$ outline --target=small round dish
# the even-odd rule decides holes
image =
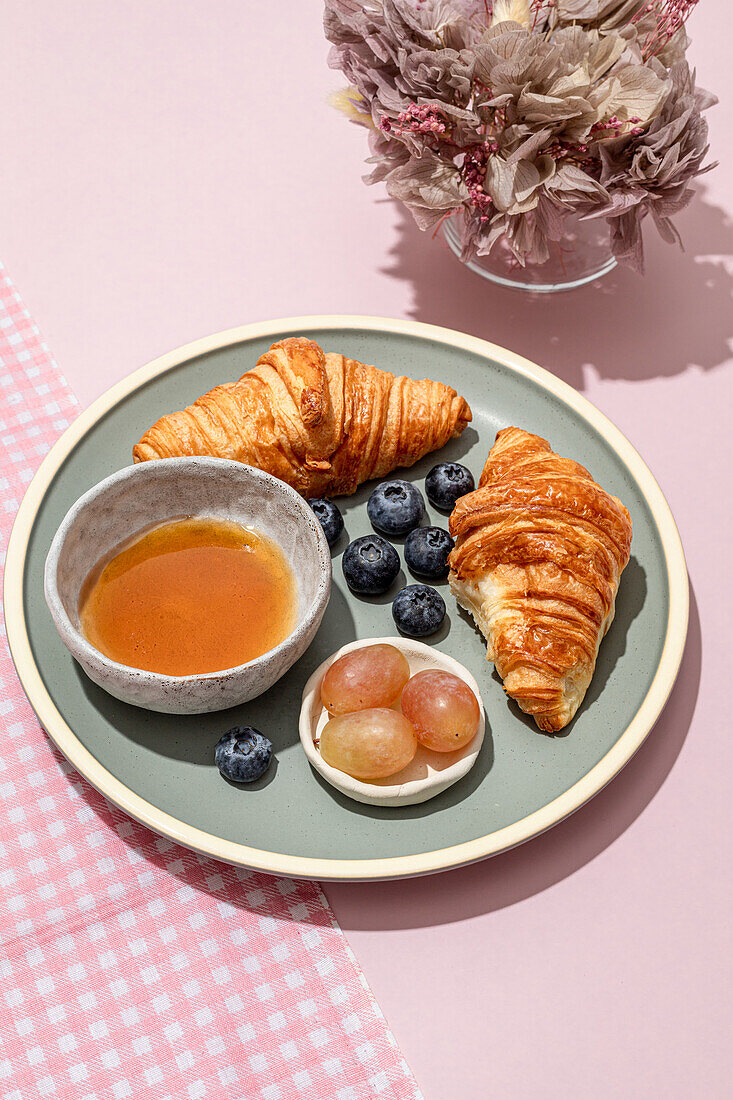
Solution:
[[[327,782],[347,796],[362,803],[393,807],[421,803],[436,796],[465,776],[476,762],[484,739],[485,727],[484,707],[477,682],[467,669],[453,658],[426,644],[406,638],[385,637],[360,640],[341,647],[317,668],[306,683],[303,693],[299,724],[299,736],[308,761]],[[438,669],[456,675],[468,685],[478,700],[480,714],[479,727],[472,741],[462,749],[446,754],[429,751],[419,745],[416,755],[409,765],[396,775],[368,782],[361,781],[327,764],[322,758],[315,742],[329,718],[320,698],[320,686],[327,669],[344,654],[376,644],[389,644],[400,650],[409,662],[411,676],[428,669]]]
[[[93,682],[118,699],[149,710],[179,714],[193,714],[221,710],[255,698],[272,686],[305,652],[319,627],[331,593],[331,557],[323,531],[309,506],[292,488],[268,474],[237,462],[207,457],[187,457],[158,460],[122,468],[90,489],[69,510],[54,537],[45,563],[44,584],[46,601],[62,641]],[[81,587],[96,563],[136,532],[181,516],[213,516],[256,527],[280,546],[295,572],[299,604],[295,628],[279,645],[251,661],[226,670],[195,675],[172,676],[130,667],[111,660],[90,644],[80,630],[78,610]]]

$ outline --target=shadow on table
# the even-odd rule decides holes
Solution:
[[[648,220],[644,227],[647,272],[644,278],[623,266],[593,284],[559,295],[530,295],[492,285],[460,264],[442,238],[419,232],[409,214],[399,207],[399,238],[383,271],[390,278],[413,284],[415,305],[407,313],[416,319],[461,330],[509,348],[542,365],[577,388],[583,389],[585,368],[592,367],[602,378],[637,380],[676,375],[693,365],[710,370],[728,359],[733,330],[733,271],[728,271],[723,259],[733,254],[733,223],[724,210],[707,201],[703,188],[677,222],[688,252],[664,244]]]
[[[466,919],[513,905],[558,883],[598,856],[629,828],[661,788],[680,753],[693,717],[699,689],[702,653],[700,622],[696,600],[691,588],[688,638],[678,678],[663,713],[644,745],[615,780],[575,814],[546,833],[509,852],[442,875],[373,884],[331,884],[326,887],[343,928],[374,931],[438,925]]]
[[[184,901],[180,888],[194,890],[218,903],[233,906],[257,918],[275,916],[279,919],[329,929],[333,927],[332,913],[324,903],[319,885],[286,879],[228,864],[189,849],[166,837],[155,833],[112,804],[73,769],[46,734],[50,750],[74,793],[73,797],[86,808],[77,810],[96,851],[101,845],[100,838],[107,832],[128,849],[129,865],[137,869],[139,888],[134,884],[135,874],[129,880],[130,887],[115,895],[101,895],[99,908],[107,921],[120,913],[146,906],[154,899],[171,897]],[[196,910],[196,901],[186,896],[185,904],[192,914]],[[162,872],[151,881],[148,872],[151,866]],[[119,865],[127,871],[123,858]],[[47,862],[54,857],[47,853]],[[143,887],[142,876],[147,879]]]

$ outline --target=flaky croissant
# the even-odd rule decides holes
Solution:
[[[468,404],[452,388],[430,380],[414,381],[336,354],[325,354],[317,342],[294,336],[275,343],[239,381],[218,386],[184,410],[161,417],[133,448],[134,462],[185,455],[209,455],[237,460],[260,468],[285,481],[306,497],[353,493],[361,482],[386,475],[395,468],[411,465],[462,432],[472,416]]]
[[[487,660],[493,660],[507,692],[544,732],[557,732],[569,723],[583,699],[592,677],[600,643],[613,619],[620,576],[629,559],[632,530],[628,509],[593,480],[589,472],[577,463],[554,453],[544,439],[512,426],[499,432],[476,490],[459,499],[450,518],[450,530],[457,543],[450,556],[450,586],[460,605],[471,613],[487,641]]]

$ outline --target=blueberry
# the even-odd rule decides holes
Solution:
[[[452,510],[458,498],[474,490],[475,484],[472,474],[466,467],[458,463],[447,462],[438,464],[431,469],[425,480],[425,488],[429,501],[436,507],[447,512]]]
[[[367,504],[367,513],[372,524],[378,531],[391,536],[402,536],[419,525],[424,511],[424,500],[419,490],[409,482],[397,479],[381,483],[371,494]]]
[[[215,749],[215,762],[222,776],[236,783],[250,783],[260,778],[268,768],[272,755],[272,743],[255,728],[248,727],[233,727],[220,738]]]
[[[420,637],[435,633],[443,622],[446,611],[445,603],[441,595],[434,589],[428,586],[418,584],[407,586],[397,595],[392,605],[392,613],[395,622],[401,633],[415,637]]]
[[[448,532],[440,527],[418,527],[409,533],[405,541],[404,552],[406,562],[412,573],[434,579],[444,578],[448,572],[448,555],[453,548],[454,542]]]
[[[307,501],[322,527],[328,543],[329,547],[333,547],[337,541],[344,527],[344,521],[339,509],[332,501],[326,498],[314,498]]]
[[[344,576],[351,591],[359,595],[376,595],[384,593],[392,584],[400,569],[399,557],[395,549],[384,539],[377,535],[368,535],[352,541],[345,550],[342,559],[342,567]]]

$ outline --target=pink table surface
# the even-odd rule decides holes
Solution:
[[[724,0],[704,0],[692,18],[693,54],[701,81],[724,101],[710,115],[713,150],[721,163],[679,222],[688,250],[681,254],[649,237],[647,277],[616,271],[598,286],[539,303],[489,286],[460,267],[441,245],[422,235],[380,189],[361,185],[364,135],[331,110],[325,101],[340,79],[327,69],[319,3],[246,4],[225,0],[209,6],[182,0],[100,3],[5,0],[0,79],[3,193],[0,223],[2,258],[82,405],[146,360],[199,336],[245,322],[293,314],[340,312],[404,316],[455,327],[505,345],[550,369],[586,394],[626,432],[657,475],[678,521],[689,562],[693,601],[688,644],[678,683],[653,735],[621,776],[578,815],[529,845],[486,863],[438,877],[379,885],[329,885],[327,894],[427,1100],[588,1096],[680,1097],[729,1095],[731,986],[729,834],[733,825],[727,704],[730,679],[730,488],[733,307],[733,230],[730,193],[733,84]]]

